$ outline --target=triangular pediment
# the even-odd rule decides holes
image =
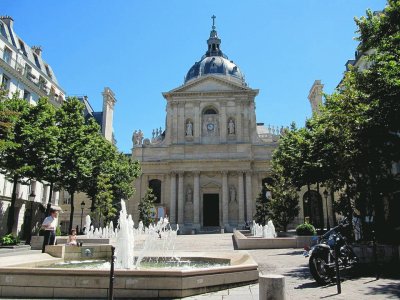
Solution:
[[[207,183],[203,185],[202,184],[202,188],[220,188],[220,184],[219,186],[216,182],[209,182]]]
[[[251,89],[234,80],[235,79],[229,79],[229,77],[225,77],[217,75],[208,75],[206,76],[202,76],[196,79],[192,80],[188,82],[184,85],[178,88],[172,90],[168,93],[178,93],[183,92],[181,93],[200,92],[218,92],[229,91],[227,92],[234,91],[251,91]]]

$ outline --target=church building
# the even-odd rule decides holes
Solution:
[[[269,176],[272,154],[277,145],[282,128],[266,126],[262,123],[256,123],[255,100],[259,90],[249,87],[238,65],[228,58],[221,50],[221,40],[217,33],[213,18],[213,25],[208,39],[206,52],[187,72],[183,85],[162,94],[166,101],[166,121],[165,130],[155,129],[152,138],[145,138],[140,130],[133,133],[133,142],[132,157],[140,162],[143,174],[134,182],[136,192],[128,205],[136,223],[138,223],[138,203],[144,196],[148,187],[152,188],[157,198],[155,216],[160,217],[168,215],[171,224],[178,224],[182,233],[189,233],[193,230],[199,231],[220,230],[231,231],[235,228],[241,228],[246,222],[251,222],[255,213],[255,202],[259,194],[265,194],[265,182]],[[297,224],[303,221],[302,211],[301,218],[294,220]]]

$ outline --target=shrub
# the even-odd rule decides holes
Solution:
[[[311,236],[316,235],[316,231],[313,225],[308,223],[304,223],[297,226],[296,230],[296,234],[299,236]]]
[[[4,246],[15,245],[19,243],[19,238],[13,235],[13,234],[9,234],[4,236],[1,238],[1,244]]]
[[[62,234],[60,226],[57,226],[56,228],[55,235],[57,236],[61,236]]]

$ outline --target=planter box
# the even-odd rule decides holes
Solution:
[[[317,244],[318,242],[318,236],[316,235],[314,236],[296,236],[297,240],[297,248],[300,248],[311,247]]]
[[[383,263],[394,263],[399,262],[400,258],[399,257],[400,246],[386,245],[377,244],[377,256],[378,262]],[[374,254],[372,245],[358,244],[353,244],[352,247],[354,252],[359,259],[359,263],[374,263]]]
[[[44,240],[44,236],[33,236],[32,235],[30,245],[31,243],[31,249],[34,250],[41,250],[43,245]]]

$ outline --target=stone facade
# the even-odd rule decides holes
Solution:
[[[221,41],[213,25],[208,43],[207,53],[189,69],[183,85],[163,94],[166,101],[166,127],[164,131],[158,129],[151,139],[144,138],[141,131],[134,131],[132,157],[141,163],[142,175],[134,183],[137,192],[128,204],[136,224],[138,220],[138,204],[148,187],[152,187],[157,197],[156,210],[157,218],[168,214],[171,224],[178,224],[182,233],[189,233],[194,229],[198,230],[223,229],[227,231],[242,227],[254,218],[256,197],[265,190],[262,185],[269,176],[272,154],[277,145],[283,128],[264,126],[264,123],[256,123],[255,100],[259,90],[248,87],[238,67],[223,54],[220,47]],[[323,226],[326,222],[326,206],[332,214],[330,197],[327,206],[321,194],[310,202],[304,196],[306,189],[300,192],[300,214],[294,221],[291,227],[303,222],[306,215],[315,212],[319,214],[314,219]],[[310,92],[309,99],[315,112],[322,101],[322,83],[316,80]],[[333,218],[329,216],[332,225]]]
[[[255,199],[262,189],[262,182],[268,175],[272,153],[277,145],[280,129],[268,128],[256,123],[255,101],[258,91],[247,86],[237,66],[220,51],[220,41],[213,25],[208,44],[208,50],[205,56],[190,69],[183,85],[163,94],[166,101],[166,129],[155,139],[138,138],[138,131],[134,133],[132,157],[140,161],[143,175],[135,181],[136,194],[130,203],[129,208],[136,222],[138,221],[137,207],[147,188],[156,180],[160,185],[157,206],[162,208],[161,213],[168,214],[171,224],[178,224],[183,232],[218,227],[227,230],[243,226],[246,221],[251,221],[255,212]]]

